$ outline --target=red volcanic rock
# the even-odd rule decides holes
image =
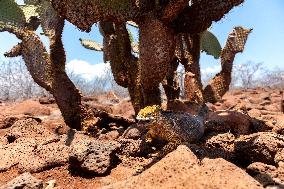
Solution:
[[[154,187],[157,188],[168,188],[191,189],[211,189],[215,188],[222,189],[234,188],[243,189],[258,189],[262,188],[260,184],[251,177],[243,170],[228,162],[223,159],[204,159],[200,162],[194,154],[185,146],[179,146],[176,150],[172,152],[160,161],[139,175],[131,177],[124,181],[118,182],[102,188],[105,189],[131,189],[138,188],[149,189]]]

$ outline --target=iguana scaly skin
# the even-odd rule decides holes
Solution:
[[[184,112],[178,112],[166,111],[162,110],[159,106],[155,105],[151,106],[148,106],[141,110],[140,111],[137,116],[136,119],[140,121],[150,121],[146,125],[148,131],[145,137],[146,142],[151,142],[153,138],[159,138],[164,140],[168,142],[157,155],[157,157],[162,158],[168,153],[176,149],[179,144],[185,143],[194,142],[198,140],[203,136],[204,130],[204,117],[208,114],[208,109],[206,105],[202,107],[200,112],[198,116],[194,116],[188,113]]]

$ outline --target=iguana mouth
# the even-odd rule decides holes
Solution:
[[[142,119],[137,118],[135,119],[139,122],[136,123],[141,124],[145,124],[151,122],[151,121],[150,117],[149,119],[141,118]]]

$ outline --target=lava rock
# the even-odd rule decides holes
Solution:
[[[14,116],[10,116],[12,117],[7,117],[2,120],[0,120],[0,129],[3,129],[11,127],[15,122],[19,120],[20,119]]]
[[[240,160],[250,162],[248,163],[255,162],[260,162],[268,164],[275,164],[274,159],[276,154],[278,150],[284,148],[284,136],[269,132],[258,132],[260,133],[256,133],[249,135],[242,136],[235,141],[235,148],[237,155],[238,156]]]
[[[27,118],[25,119],[21,119],[17,121],[11,126],[7,132],[6,137],[13,137],[16,139],[23,137],[21,138],[49,138],[53,137],[56,138],[57,136],[57,135],[48,130],[48,129],[41,124],[40,123],[38,119],[34,118]]]
[[[206,152],[206,156],[212,158],[223,158],[227,160],[233,160],[235,157],[235,152],[234,145],[235,137],[232,133],[228,132],[229,133],[211,133],[203,138],[201,142],[199,143],[201,143],[200,147],[202,147]]]
[[[51,104],[55,103],[55,99],[51,97],[45,97],[47,96],[43,97],[40,97],[39,99],[39,103],[42,104]]]
[[[9,182],[6,184],[0,187],[0,189],[42,189],[43,187],[43,182],[34,177],[29,173],[24,173]]]
[[[156,188],[175,188],[186,189],[190,188],[207,189],[211,189],[215,188],[222,189],[234,188],[243,189],[258,189],[263,188],[261,185],[241,169],[231,163],[228,162],[223,159],[211,159],[205,158],[200,162],[190,149],[182,144],[174,151],[170,153],[161,160],[139,175],[131,177],[124,181],[122,181],[103,187],[103,189],[117,189],[124,188],[122,189],[139,188]]]
[[[119,143],[108,141],[100,141],[91,139],[87,137],[86,136],[84,140],[77,140],[73,141],[71,147],[70,152],[70,156],[69,161],[71,169],[77,169],[82,171],[82,172],[100,175],[104,175],[105,174],[109,171],[116,161],[116,153],[119,149]]]
[[[136,140],[140,138],[141,138],[142,135],[146,133],[146,129],[145,127],[141,125],[135,124],[136,125],[132,125],[127,128],[122,135],[123,138],[128,139],[132,139]]]
[[[250,132],[251,118],[248,116],[239,112],[231,111],[218,111],[216,112],[210,113],[208,118],[205,123],[205,132],[215,131],[216,132],[227,132],[229,131],[237,135],[245,134],[249,134]]]

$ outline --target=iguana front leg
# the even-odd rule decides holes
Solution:
[[[173,142],[169,142],[158,152],[154,154],[151,155],[153,156],[160,159],[164,157],[169,153],[175,150],[181,143],[180,141],[177,141]]]

